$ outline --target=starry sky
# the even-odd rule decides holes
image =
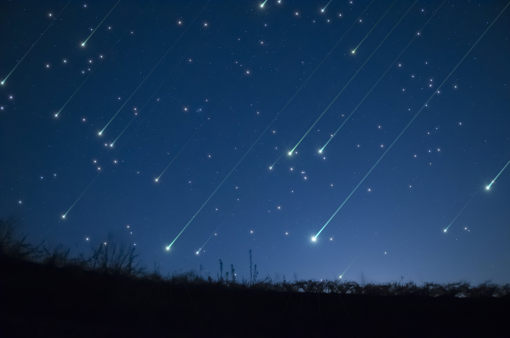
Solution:
[[[0,16],[0,79],[0,217],[17,219],[19,233],[26,233],[30,242],[69,246],[77,254],[116,240],[127,247],[135,246],[145,267],[157,267],[163,274],[200,269],[216,278],[221,258],[227,271],[233,263],[238,278],[249,277],[249,249],[261,278],[338,279],[378,282],[403,281],[428,282],[510,282],[510,164],[510,73],[510,10],[507,1],[367,1],[363,0],[301,1],[205,1],[72,1],[3,1]]]

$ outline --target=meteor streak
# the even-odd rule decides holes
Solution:
[[[322,8],[321,12],[325,12],[325,11],[328,6],[333,0],[330,0],[326,5],[324,8]]]
[[[101,136],[105,130],[118,114],[130,99],[150,76],[154,71],[167,55],[173,48],[180,39],[187,31],[207,6],[210,3],[208,2],[191,22],[190,24],[174,42],[170,47],[165,53],[163,56],[142,81],[134,91],[109,121],[105,126],[99,133],[99,136]]]
[[[180,150],[174,157],[170,162],[165,168],[162,172],[155,180],[157,183],[162,176],[167,170],[170,166],[177,158],[186,147],[189,143],[190,141],[194,139],[195,136],[206,123],[206,122],[210,120],[206,120],[194,133],[188,140]]]
[[[215,234],[218,230],[224,223],[232,214],[235,210],[239,204],[237,203],[234,207],[229,213],[218,226],[211,234],[209,237],[202,246],[198,249],[196,253],[199,254],[205,247],[210,240]]]
[[[109,15],[115,8],[121,0],[118,0],[116,4],[113,7],[103,19],[99,24],[87,38],[81,45],[83,48],[87,42],[92,36],[95,32],[101,25]]]
[[[20,60],[8,74],[0,83],[2,85],[4,85],[6,81],[15,70],[29,53],[32,49],[44,35],[53,24],[67,7],[71,1],[72,0],[70,0],[59,13],[52,21],[39,37]]]
[[[176,155],[165,168],[162,172],[155,180],[157,183],[162,176],[181,153],[191,141],[202,127],[211,119],[209,118],[204,122],[202,124],[188,140]],[[210,116],[214,113],[225,99],[237,85],[240,79],[232,86],[232,87],[229,91],[222,99],[211,113]]]
[[[323,116],[329,109],[348,86],[356,76],[363,68],[365,64],[369,61],[374,54],[388,37],[398,24],[400,20],[399,21],[377,47],[367,59],[355,73],[347,83],[340,91],[322,113],[311,126],[302,137],[294,147],[289,153],[289,155],[294,152],[294,151],[309,133]],[[395,1],[387,10],[383,15],[380,20],[382,19],[395,3]],[[407,14],[407,11],[401,19]],[[414,6],[414,2],[413,4],[412,6]]]
[[[96,176],[91,182],[79,196],[67,211],[66,213],[62,215],[62,218],[65,219],[70,211],[71,211],[76,204],[82,197],[86,192],[92,185],[100,175],[101,173],[100,171]]]
[[[102,57],[100,61],[89,74],[75,91],[69,98],[59,111],[53,116],[58,117],[59,117],[60,114],[66,106],[77,93],[89,78],[106,58],[106,57],[113,49],[117,44],[129,30],[133,24],[137,21],[140,16],[144,11],[146,7],[145,7],[133,21],[123,34],[120,37],[111,47],[106,54]]]
[[[356,51],[370,34],[375,28],[385,15],[387,12],[376,22],[376,23],[370,30],[362,40],[356,47],[352,52],[352,54],[355,54]],[[416,1],[412,4],[411,8],[413,7],[416,2]],[[392,7],[395,2],[388,9],[388,10]],[[410,10],[409,8],[408,12]],[[407,15],[407,12],[406,13]]]
[[[200,212],[219,189],[235,170],[238,166],[248,154],[266,132],[277,119],[281,112],[276,115],[276,116],[264,130],[255,141],[248,149],[245,153],[221,182],[208,198],[188,222],[178,234],[172,242],[166,247],[168,251],[174,243],[180,236],[194,219]]]
[[[506,9],[510,5],[510,1],[492,22],[485,30],[453,69],[434,92],[432,94],[422,107],[414,116],[390,145],[377,161],[343,202],[328,220],[315,236],[316,237],[321,233],[349,199],[380,162],[407,129],[412,123],[419,115],[424,108],[428,106],[428,104],[431,100],[460,65],[468,55],[478,43]]]
[[[262,9],[268,0],[266,0],[260,5],[260,6]]]
[[[490,189],[493,184],[494,184],[497,179],[505,169],[510,163],[510,160],[497,175],[486,188],[488,190]]]
[[[375,237],[375,233],[374,235],[365,246],[364,246],[360,252],[354,259],[347,267],[344,271],[339,277],[341,280],[345,274],[349,268],[350,268],[363,252],[373,239]]]
[[[322,153],[326,147],[332,140],[337,134],[344,125],[364,101],[368,97],[372,91],[393,66],[402,55],[412,43],[412,42],[419,36],[415,34],[413,38],[395,59],[391,65],[387,69],[369,91],[354,109],[347,117],[344,121],[332,135],[325,144],[319,151],[319,153]],[[424,24],[419,31],[423,30],[429,22],[435,15],[444,3],[445,1],[441,4],[432,15]]]
[[[446,233],[451,226],[459,216],[470,203],[478,193],[478,190],[468,201],[455,217],[451,222],[443,231]]]

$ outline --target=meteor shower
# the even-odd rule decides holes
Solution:
[[[0,310],[8,314],[0,328],[0,336],[244,337],[395,337],[510,336],[510,329],[504,324],[510,309],[510,2],[506,0],[473,1],[463,0],[261,0],[195,0],[0,1],[0,279]]]

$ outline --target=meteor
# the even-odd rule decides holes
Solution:
[[[162,176],[181,153],[191,141],[202,127],[210,120],[210,117],[205,121],[202,124],[188,140],[173,159],[170,162],[165,168],[162,172],[155,180],[155,182],[158,182]],[[222,99],[214,109],[209,116],[210,116],[214,113],[225,99],[229,96],[232,91],[237,85],[241,78],[239,78],[239,80],[235,82],[231,89],[228,92]]]
[[[373,239],[375,236],[375,234],[374,234],[367,244],[364,246],[360,252],[354,259],[347,267],[344,271],[339,277],[341,280],[345,274],[349,268],[350,268],[363,252]]]
[[[488,190],[490,190],[491,186],[494,184],[497,179],[505,169],[510,163],[510,160],[497,175],[486,188]]]
[[[162,176],[167,170],[170,166],[177,158],[186,147],[189,143],[190,141],[194,139],[195,136],[206,123],[206,122],[210,120],[208,118],[207,120],[200,125],[200,126],[188,140],[165,168],[161,173],[155,180],[155,182],[158,182]]]
[[[274,162],[270,167],[271,171],[283,155],[285,153],[282,153]],[[287,154],[290,156],[293,154],[289,153]]]
[[[208,202],[215,194],[221,187],[224,183],[236,169],[239,165],[249,153],[252,149],[259,141],[266,132],[277,119],[281,112],[275,116],[275,117],[248,149],[238,162],[234,166],[231,170],[207,199],[178,234],[171,243],[166,247],[168,251],[175,242],[186,229],[195,218],[205,206]]]
[[[357,75],[363,68],[364,66],[371,58],[396,27],[409,11],[409,9],[404,15],[376,48],[363,64],[360,67],[346,84],[335,97],[322,113],[315,121],[298,142],[290,152],[290,153],[294,152],[294,151],[319,121],[329,109],[348,86]],[[383,18],[395,3],[395,1],[387,10],[383,15],[379,21]],[[413,3],[412,7],[416,3]]]
[[[203,250],[212,237],[216,234],[218,230],[224,223],[232,214],[235,210],[239,204],[237,203],[234,207],[229,213],[218,226],[211,234],[207,240],[205,242],[197,251],[197,255]]]
[[[412,43],[412,42],[419,36],[415,34],[414,36],[401,52],[395,59],[393,62],[381,76],[378,80],[363,98],[359,103],[347,117],[344,121],[337,129],[319,151],[321,154],[326,147],[332,140],[337,134],[344,125],[350,118],[364,101],[368,97],[372,91],[379,83],[382,79],[388,72],[402,55]],[[445,1],[441,4],[432,15],[424,24],[419,31],[423,30],[429,22],[435,15],[444,3]]]
[[[110,14],[115,8],[121,0],[118,0],[116,4],[113,7],[103,19],[99,24],[92,32],[87,38],[81,45],[83,48],[87,42],[92,36],[95,32],[101,25]]]
[[[260,6],[262,9],[268,0],[266,0],[260,5]]]
[[[321,9],[321,12],[325,12],[325,11],[328,6],[333,0],[330,0],[326,5],[325,7]]]
[[[7,80],[10,76],[21,63],[24,59],[38,42],[44,35],[54,23],[62,13],[67,7],[71,1],[72,0],[70,0],[59,13],[52,21],[39,37],[34,43],[20,60],[8,74],[0,83],[2,85],[4,85]]]
[[[180,39],[187,31],[207,6],[209,3],[208,1],[206,4],[188,26],[174,42],[170,47],[165,53],[163,56],[142,81],[134,91],[128,98],[115,114],[113,116],[105,126],[99,133],[99,136],[101,136],[105,130],[118,114],[126,104],[142,85],[150,76],[154,71],[167,55],[173,48]]]
[[[100,171],[96,176],[91,182],[79,196],[66,212],[66,213],[62,215],[62,218],[65,219],[70,211],[71,211],[76,204],[82,197],[86,192],[92,185],[100,175],[101,173]]]
[[[470,203],[478,193],[478,190],[468,201],[455,217],[451,222],[451,223],[443,230],[445,234],[448,230],[459,216]]]
[[[181,60],[161,83],[158,87],[153,93],[142,107],[138,113],[141,113],[146,106],[156,94],[163,85],[170,77],[181,64],[185,59],[186,58],[182,58]],[[113,142],[110,146],[113,147],[113,146],[116,142],[122,135],[136,118],[137,116],[135,115],[121,132]]]
[[[375,28],[385,15],[388,11],[376,22],[376,23],[370,30],[362,40],[356,47],[353,51],[352,49],[352,54],[355,54],[356,51]],[[412,8],[417,1],[416,1],[412,4],[411,8]],[[389,10],[393,5],[396,1],[387,9]],[[409,8],[408,12],[410,10]]]
[[[375,168],[390,150],[412,123],[419,115],[424,108],[427,107],[430,101],[436,94],[469,54],[484,36],[487,32],[497,20],[510,4],[510,1],[492,22],[485,30],[453,69],[434,92],[432,94],[422,107],[414,116],[390,145],[387,149],[376,162],[358,184],[352,191],[338,208],[319,231],[315,236],[316,237],[321,233],[349,199]]]
[[[133,24],[137,21],[139,17],[144,11],[143,9],[126,30],[120,37],[111,47],[107,52],[106,54],[101,56],[101,60],[100,61],[89,74],[75,91],[69,98],[59,111],[55,114],[53,115],[57,118],[58,118],[60,114],[66,106],[77,93],[89,78],[95,71],[99,66],[105,59],[107,55],[111,52],[118,42],[120,42],[123,37],[129,30]]]

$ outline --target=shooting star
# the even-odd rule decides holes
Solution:
[[[350,52],[355,55],[356,51],[367,38],[375,28],[385,15],[388,11],[386,11],[386,12],[376,23],[365,36],[362,40],[356,47],[355,49]],[[413,7],[416,2],[416,1],[412,4],[411,8]],[[390,6],[390,7],[388,10],[392,7],[395,2]]]
[[[491,186],[494,184],[497,179],[505,169],[510,163],[510,160],[497,175],[486,188],[488,190],[490,190]]]
[[[478,193],[478,190],[468,201],[455,217],[451,222],[443,231],[445,234],[451,226],[464,210],[470,203]]]
[[[208,2],[191,22],[188,26],[174,42],[159,61],[158,62],[141,82],[138,86],[133,92],[119,109],[113,116],[105,126],[105,127],[98,133],[100,137],[104,132],[105,130],[115,118],[126,104],[137,91],[150,76],[158,66],[181,38],[193,24],[200,15],[202,13],[209,3],[210,2]]]
[[[70,0],[59,13],[52,21],[35,42],[20,60],[8,74],[0,83],[2,85],[4,85],[7,80],[10,76],[21,63],[24,59],[38,42],[44,35],[54,23],[62,13],[67,7],[71,1],[72,0]]]
[[[359,257],[370,243],[372,241],[376,234],[375,233],[366,245],[365,245],[359,253],[354,259],[347,267],[344,271],[339,277],[341,280],[345,274],[348,270],[354,263]]]
[[[99,24],[92,32],[82,44],[81,42],[81,46],[84,48],[87,42],[93,35],[96,31],[106,19],[115,8],[121,0],[118,0],[116,4],[113,7],[103,19]]]
[[[333,0],[330,0],[326,5],[325,7],[321,9],[321,12],[325,12],[326,9]]]

